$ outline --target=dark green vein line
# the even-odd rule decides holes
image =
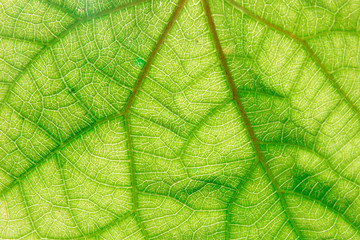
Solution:
[[[188,178],[191,178],[189,172],[188,168],[185,163],[183,159],[184,157],[186,148],[188,147],[191,141],[199,130],[206,122],[206,121],[218,111],[228,104],[232,99],[230,97],[228,98],[213,109],[209,112],[203,118],[191,131],[190,135],[189,135],[187,140],[184,143],[180,150],[179,158],[180,162],[183,167],[186,174]]]
[[[22,69],[17,67],[14,65],[8,62],[3,58],[0,58],[1,63],[2,62],[9,67],[14,70],[18,71],[18,72],[22,71]]]
[[[132,215],[134,213],[131,211],[129,211],[120,217],[116,218],[112,221],[109,224],[105,225],[97,230],[94,231],[87,234],[82,235],[84,236],[73,237],[69,237],[53,238],[45,238],[48,240],[70,240],[81,239],[85,240],[91,238],[100,236],[103,233],[107,230],[116,225],[122,221],[126,219]]]
[[[13,113],[19,114],[18,115],[19,117],[24,120],[24,123],[27,123],[25,122],[32,124],[42,133],[48,137],[56,143],[54,144],[59,144],[60,142],[57,138],[50,133],[45,127],[41,125],[37,122],[34,121],[29,118],[25,117],[20,111],[18,111],[12,106],[8,103],[3,104],[6,105],[9,109],[13,111]]]
[[[234,100],[241,115],[246,128],[258,158],[266,172],[274,187],[281,201],[282,205],[291,225],[292,225],[294,230],[299,237],[302,238],[300,233],[293,221],[286,202],[283,196],[283,192],[266,162],[261,150],[256,136],[249,120],[238,93],[237,88],[232,77],[223,52],[221,45],[212,16],[209,4],[207,0],[202,0],[203,5],[204,9],[206,15],[210,30],[219,58],[227,79],[228,84],[231,90]]]
[[[331,84],[342,97],[350,106],[354,110],[359,117],[360,115],[360,109],[353,103],[335,80],[330,73],[325,67],[305,40],[305,39],[301,38],[290,32],[289,32],[282,28],[256,15],[233,0],[225,0],[232,6],[245,14],[255,20],[280,33],[281,33],[294,40],[301,44],[305,50],[320,68],[323,72]]]
[[[69,200],[69,195],[67,190],[68,188],[66,184],[66,182],[63,165],[61,162],[60,155],[58,152],[55,156],[57,161],[55,161],[56,163],[61,176],[62,186],[63,188],[66,201],[66,204],[69,208],[69,213],[72,219],[75,226],[82,236],[86,236],[85,235],[82,230],[75,218],[73,212],[70,199]]]
[[[117,6],[117,7],[97,13],[87,17],[81,19],[74,22],[65,30],[48,42],[44,45],[24,67],[22,71],[17,75],[10,85],[10,86],[7,91],[3,101],[7,101],[12,91],[16,84],[28,68],[47,50],[53,46],[58,42],[72,30],[83,23],[101,16],[107,15],[116,11],[136,5],[140,3],[148,1],[149,0],[138,0],[133,2]],[[3,102],[0,102],[0,108],[4,105]]]
[[[239,183],[237,187],[235,192],[231,198],[228,205],[226,209],[227,213],[226,214],[226,234],[225,239],[229,240],[230,238],[231,240],[231,223],[232,219],[231,216],[231,212],[237,197],[239,196],[240,192],[240,187],[249,179],[250,175],[257,166],[258,165],[258,161],[254,161],[251,166],[248,170],[243,178]]]
[[[87,235],[85,239],[88,238],[94,237],[98,236],[104,232],[108,229],[109,229],[114,226],[118,223],[126,219],[132,215],[134,213],[131,211],[129,211],[120,218],[118,218],[108,224],[96,231]],[[73,239],[75,238],[70,238]]]
[[[360,232],[360,229],[356,226],[354,222],[350,221],[344,214],[334,208],[334,207],[327,204],[319,200],[307,195],[304,195],[300,193],[294,191],[288,190],[283,190],[283,193],[286,194],[291,195],[295,195],[299,197],[304,198],[310,201],[318,203],[320,205],[324,206],[337,215],[341,216],[344,221],[348,224],[354,229],[359,232]]]
[[[150,239],[150,238],[140,217],[140,215],[138,211],[138,201],[136,183],[135,172],[136,174],[135,167],[135,163],[131,138],[130,123],[129,114],[125,114],[125,126],[128,145],[130,162],[131,177],[132,189],[132,195],[133,207],[132,211],[136,214],[135,215],[136,220],[140,227],[142,234],[143,235],[145,239]]]
[[[10,85],[13,83],[10,81],[0,81],[0,84],[6,85]]]
[[[47,45],[47,43],[46,42],[42,42],[35,39],[31,40],[27,39],[22,39],[17,37],[4,35],[0,35],[0,42],[1,40],[5,40],[18,41],[32,44],[36,44],[42,46]]]
[[[113,8],[105,10],[95,14],[91,15],[90,15],[84,19],[84,21],[91,20],[95,18],[103,16],[108,15],[119,10],[133,6],[134,6],[140,3],[150,1],[148,0],[138,0],[124,4],[121,4]]]
[[[57,58],[55,56],[53,49],[50,49],[51,55],[55,65],[57,71],[59,75],[59,77],[62,81],[64,83],[65,87],[70,95],[74,98],[93,120],[98,120],[98,119],[84,103],[80,99],[76,94],[76,93],[73,88],[70,87],[64,77],[60,69]]]
[[[22,198],[23,196],[23,200],[28,217],[29,215],[29,220],[32,228],[36,235],[40,238],[42,238],[38,232],[34,225],[34,222],[31,216],[31,215],[27,202],[29,201],[26,198],[26,197],[24,193],[22,184],[21,183],[19,184],[19,188]]]
[[[34,170],[48,159],[52,157],[53,155],[57,153],[63,148],[73,141],[75,140],[82,135],[90,131],[95,127],[100,124],[118,117],[123,116],[123,112],[119,112],[103,118],[91,124],[84,128],[73,136],[69,138],[63,142],[54,149],[52,151],[30,167],[15,180],[9,184],[9,186],[0,192],[0,196],[4,195],[5,194],[15,185],[23,179]]]
[[[360,184],[355,181],[355,180],[350,178],[349,176],[343,175],[331,165],[328,158],[319,152],[313,149],[303,146],[290,143],[278,142],[262,141],[258,141],[260,145],[267,145],[282,146],[286,146],[305,151],[310,153],[321,159],[321,160],[333,173],[334,174],[338,176],[339,178],[344,179],[350,182],[355,185],[360,189]]]
[[[80,20],[79,16],[78,16],[71,12],[71,10],[64,7],[58,4],[57,3],[50,0],[45,0],[45,4],[46,3],[51,7],[61,11],[67,14],[73,18],[76,19]]]
[[[326,31],[318,33],[314,34],[316,35],[305,36],[307,37],[302,37],[302,39],[307,40],[316,38],[322,36],[326,36],[332,34],[345,34],[349,35],[360,36],[360,32],[351,31],[347,30],[333,30],[329,31]]]
[[[165,39],[179,15],[184,5],[186,0],[181,0],[178,4],[162,33],[150,55],[142,71],[139,76],[131,94],[125,106],[124,110],[125,122],[125,126],[127,138],[129,153],[131,173],[132,192],[133,202],[133,211],[140,227],[142,233],[145,239],[150,239],[148,234],[140,217],[138,210],[138,203],[136,178],[135,175],[136,174],[135,167],[135,162],[132,143],[130,127],[130,112],[131,108],[136,96],[139,91],[144,80],[147,76],[147,74],[152,64],[154,59],[165,40]]]

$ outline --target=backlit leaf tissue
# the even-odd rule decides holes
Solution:
[[[360,239],[360,0],[91,0],[0,0],[0,239],[70,239],[104,240],[141,239],[187,240],[194,239]]]

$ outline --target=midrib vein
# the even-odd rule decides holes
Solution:
[[[257,155],[258,159],[261,163],[273,185],[281,201],[282,205],[291,225],[292,225],[294,230],[299,237],[303,238],[293,220],[283,194],[283,192],[266,162],[260,147],[259,143],[249,120],[238,93],[237,88],[232,77],[223,52],[213,19],[208,0],[202,0],[203,5],[205,13],[213,40],[222,66],[226,76],[227,82],[231,90],[233,98],[239,111],[241,115],[246,128]]]
[[[224,0],[232,6],[245,14],[256,21],[261,23],[274,30],[292,39],[301,44],[304,49],[310,56],[322,71],[331,84],[335,89],[354,111],[360,118],[360,110],[354,103],[346,94],[335,80],[330,73],[325,67],[324,65],[316,55],[315,53],[310,47],[304,38],[302,38],[272,23],[253,13],[239,4],[233,0]]]
[[[130,111],[136,96],[139,91],[144,80],[147,76],[147,74],[152,64],[154,59],[165,40],[165,39],[179,15],[184,5],[186,0],[181,0],[178,4],[162,33],[151,53],[140,75],[126,104],[124,109],[125,125],[128,146],[129,152],[131,175],[132,190],[133,204],[133,211],[140,227],[142,233],[145,239],[150,239],[150,238],[144,226],[139,213],[138,208],[137,187],[135,173],[136,175],[135,166],[135,162],[133,150],[131,134],[130,127]]]

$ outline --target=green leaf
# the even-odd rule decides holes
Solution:
[[[360,2],[356,0],[313,1],[309,0],[112,0],[92,1],[28,0],[0,0],[0,239],[298,239],[360,239],[360,38]]]

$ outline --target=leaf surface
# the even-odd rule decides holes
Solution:
[[[359,239],[360,213],[360,136],[360,42],[359,35],[360,3],[356,0],[342,1],[188,0],[62,1],[52,0],[8,1],[0,0],[0,239]]]

